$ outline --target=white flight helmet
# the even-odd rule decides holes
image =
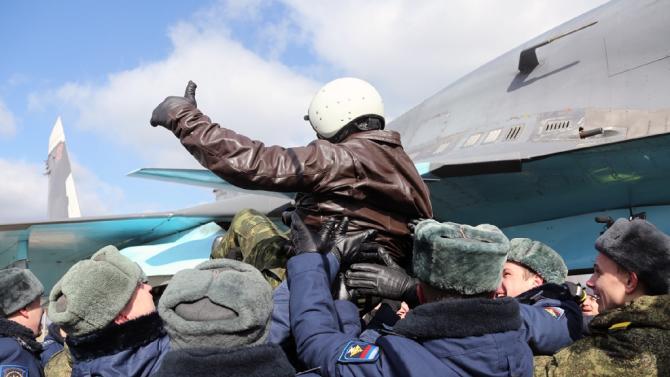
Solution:
[[[352,121],[362,116],[369,115],[384,117],[384,108],[382,98],[376,89],[369,83],[360,79],[347,77],[337,79],[328,83],[319,90],[312,100],[308,110],[308,119],[317,134],[326,139],[333,137],[344,127]]]

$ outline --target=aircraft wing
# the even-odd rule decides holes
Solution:
[[[40,279],[46,287],[51,287],[69,267],[78,261],[87,258],[103,246],[114,245],[119,249],[156,242],[211,222],[229,222],[239,210],[250,207],[264,209],[271,216],[278,216],[287,200],[256,195],[241,195],[239,196],[173,212],[165,212],[116,216],[85,217],[12,224],[0,224],[0,266],[20,266],[24,262]]]
[[[227,191],[239,192],[248,194],[250,190],[240,188],[229,183],[208,170],[202,169],[178,169],[156,168],[142,168],[129,173],[128,176],[158,180],[219,189]],[[294,197],[294,193],[287,193],[256,190],[253,193],[283,198],[285,199]]]

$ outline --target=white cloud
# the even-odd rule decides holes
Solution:
[[[326,63],[339,68],[343,73],[367,78],[379,87],[385,97],[391,115],[396,116],[475,68],[532,38],[606,1],[604,0],[537,1],[533,0],[499,1],[483,0],[453,1],[421,1],[395,0],[316,2],[308,0],[284,0],[295,11],[291,14],[294,22],[308,34],[313,48]]]
[[[75,106],[80,112],[78,127],[102,133],[110,140],[130,147],[152,166],[193,167],[197,164],[171,133],[162,128],[152,129],[148,123],[153,108],[168,95],[181,95],[188,80],[192,79],[199,85],[196,97],[200,108],[214,120],[242,133],[270,144],[291,145],[301,144],[311,139],[312,130],[302,119],[312,95],[318,87],[317,83],[299,75],[276,61],[266,61],[231,39],[225,32],[199,29],[190,24],[182,23],[172,29],[170,36],[175,49],[165,60],[141,66],[132,70],[111,74],[103,87],[96,87],[71,83],[51,92],[32,95],[32,105],[38,107],[45,102],[58,101]]]
[[[42,164],[37,164],[18,160],[0,159],[0,187],[0,223],[12,223],[27,221],[45,220],[47,216],[48,178],[44,173],[46,167]],[[118,187],[105,183],[93,173],[75,161],[72,165],[73,175],[83,216],[91,216],[107,214],[111,212],[125,200],[122,190]]]
[[[44,170],[44,166],[40,164],[29,163],[22,161],[0,159],[0,200],[0,222],[5,223],[25,220],[46,219],[47,178],[43,174]]]
[[[105,182],[84,166],[75,160],[71,159],[73,178],[75,182],[77,194],[82,216],[90,216],[103,215],[116,212],[116,209],[124,203],[125,197],[121,188]]]
[[[2,100],[0,100],[0,138],[5,137],[9,137],[13,136],[16,132],[16,119],[12,112],[10,111]]]

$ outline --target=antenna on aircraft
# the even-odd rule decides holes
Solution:
[[[594,21],[594,22],[565,33],[556,36],[521,51],[520,55],[519,60],[518,68],[521,73],[527,74],[531,72],[535,67],[539,65],[539,61],[536,54],[536,49],[540,47],[544,46],[554,41],[587,28],[596,24],[599,21]]]

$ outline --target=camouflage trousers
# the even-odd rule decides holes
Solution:
[[[71,376],[72,370],[72,361],[67,344],[63,349],[59,351],[51,357],[44,367],[44,373],[45,377],[67,377]]]
[[[230,253],[239,250],[242,256],[242,261],[252,265],[261,271],[266,279],[274,289],[285,279],[288,257],[285,246],[288,239],[287,232],[281,232],[273,222],[266,216],[252,209],[244,209],[235,215],[228,230],[223,239],[212,251],[211,259],[228,257]]]

